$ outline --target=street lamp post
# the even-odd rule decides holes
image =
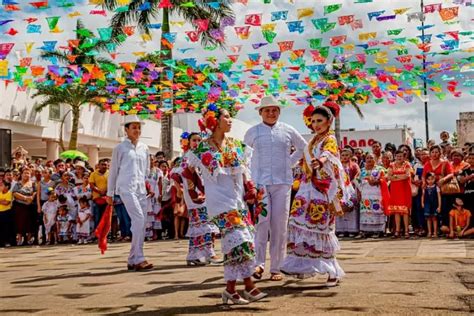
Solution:
[[[427,89],[427,85],[425,73],[426,71],[426,55],[424,51],[422,53],[422,57],[423,79],[424,105],[425,121],[426,143],[427,144],[428,144],[429,138],[429,133],[428,112],[428,108]],[[422,40],[424,44],[425,39],[425,35],[424,22],[425,18],[424,11],[424,2],[425,1],[421,0],[420,4],[421,8],[421,15],[420,17],[422,30]]]

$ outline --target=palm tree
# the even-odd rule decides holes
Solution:
[[[109,45],[113,45],[117,43],[117,39],[113,37],[109,40],[106,41],[95,38],[92,32],[86,29],[84,25],[80,19],[78,18],[75,31],[76,35],[75,41],[69,46],[69,52],[59,50],[49,51],[43,51],[39,57],[45,60],[56,59],[61,63],[69,66],[73,65],[96,64],[100,63],[105,64],[113,64],[113,62],[109,59],[97,56],[96,53],[103,51],[109,50]]]
[[[350,105],[354,108],[361,119],[365,118],[359,105],[361,103],[365,103],[368,99],[369,93],[363,89],[356,87],[361,81],[356,72],[350,69],[346,63],[333,63],[333,68],[330,70],[326,69],[320,72],[320,77],[327,86],[321,90],[316,90],[313,92],[313,96],[319,96],[335,102],[340,106]],[[341,140],[340,115],[335,120],[335,136],[339,144]]]
[[[65,84],[58,86],[51,84],[51,77],[49,73],[46,76],[46,81],[35,86],[36,90],[32,97],[43,97],[40,103],[35,104],[35,110],[40,111],[46,107],[53,105],[57,106],[68,105],[71,109],[64,115],[61,126],[69,113],[72,112],[72,126],[69,144],[69,149],[77,149],[77,141],[81,106],[87,103],[100,106],[99,98],[109,96],[100,86],[96,87],[87,86],[78,82],[78,76],[73,75],[70,71],[61,76],[64,80]],[[45,60],[54,59],[67,66],[72,67],[76,67],[77,72],[84,71],[83,66],[88,64],[97,65],[113,65],[112,61],[108,59],[96,56],[99,51],[107,50],[109,43],[114,43],[114,39],[104,41],[94,38],[92,32],[86,29],[82,21],[78,19],[76,25],[76,39],[69,47],[69,52],[56,50],[52,51],[43,51],[40,57]],[[61,133],[60,141],[62,149],[64,149],[62,138],[62,128]]]
[[[108,94],[104,91],[100,89],[90,89],[90,87],[80,83],[69,84],[64,86],[56,86],[45,83],[43,84],[38,84],[32,98],[40,97],[44,98],[40,102],[35,105],[35,110],[40,111],[48,106],[55,105],[59,106],[64,104],[69,106],[72,113],[72,126],[68,149],[71,150],[77,150],[77,145],[80,113],[81,106],[86,104],[101,105],[100,98],[108,97]]]
[[[199,0],[192,1],[192,5],[188,5],[190,1],[182,0],[168,0],[171,6],[162,8],[159,5],[163,0],[132,0],[128,5],[128,10],[116,13],[111,20],[111,26],[114,30],[114,35],[120,34],[123,27],[131,23],[136,23],[140,31],[149,34],[149,24],[158,17],[161,12],[162,16],[162,33],[160,41],[161,47],[162,59],[172,59],[172,50],[163,44],[165,38],[163,35],[171,32],[169,19],[172,14],[182,17],[186,21],[197,27],[193,22],[197,20],[209,20],[209,27],[201,32],[201,43],[204,45],[215,45],[222,46],[224,43],[214,38],[211,33],[211,30],[220,28],[220,23],[223,18],[233,18],[234,14],[232,9],[230,0],[224,0],[218,1],[219,5],[216,7],[210,2]],[[168,159],[171,159],[173,154],[173,105],[171,109],[163,114],[161,121],[161,131],[162,149],[166,154]],[[103,4],[104,8],[111,11],[120,6],[117,0],[104,0]],[[162,102],[173,103],[172,90],[162,95]],[[149,3],[147,11],[141,9],[145,3]],[[162,71],[162,80],[164,75]]]

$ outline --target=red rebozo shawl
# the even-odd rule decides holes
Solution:
[[[98,246],[101,251],[102,256],[103,255],[107,249],[107,237],[111,229],[111,221],[113,209],[113,206],[109,205],[106,208],[106,209],[101,218],[100,222],[95,231],[95,235],[98,239]]]

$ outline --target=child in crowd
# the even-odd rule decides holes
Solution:
[[[53,241],[57,244],[57,236],[55,228],[56,219],[57,215],[58,204],[56,195],[53,190],[47,191],[48,200],[44,203],[42,207],[43,217],[43,221],[45,226],[46,234],[46,245],[50,245]]]
[[[59,206],[64,206],[66,207],[68,220],[69,220],[71,225],[70,230],[72,240],[76,240],[76,220],[78,212],[77,210],[77,206],[75,202],[71,197],[64,195],[59,195],[58,198],[58,202]]]
[[[56,224],[58,236],[58,241],[61,242],[69,241],[71,234],[71,227],[72,225],[69,219],[68,214],[68,209],[67,205],[63,204],[64,205],[59,205],[58,210],[58,214],[56,220]]]
[[[78,239],[78,244],[87,244],[90,236],[90,221],[92,214],[90,208],[89,200],[86,196],[82,196],[79,200],[79,208],[78,215],[76,220],[77,224],[76,231]]]
[[[454,205],[454,209],[450,211],[449,215],[450,221],[449,228],[444,226],[440,229],[445,233],[447,233],[449,238],[463,238],[474,234],[474,228],[472,228],[470,224],[471,218],[471,212],[464,208],[464,204],[462,199],[456,197]]]
[[[440,188],[435,184],[436,179],[433,173],[429,172],[426,176],[426,186],[422,192],[422,198],[421,205],[424,211],[424,215],[427,222],[428,236],[433,238],[437,238],[438,228],[438,214],[440,213],[441,201],[441,197]]]

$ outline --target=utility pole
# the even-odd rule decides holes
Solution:
[[[423,89],[424,101],[425,121],[426,143],[424,144],[428,144],[429,138],[429,134],[428,113],[428,108],[427,89],[427,85],[425,73],[426,71],[426,54],[423,50],[422,54],[422,58],[423,80]],[[425,38],[425,28],[424,30],[425,23],[424,6],[424,2],[425,1],[421,0],[421,15],[420,17],[422,30],[422,40],[424,44]]]

